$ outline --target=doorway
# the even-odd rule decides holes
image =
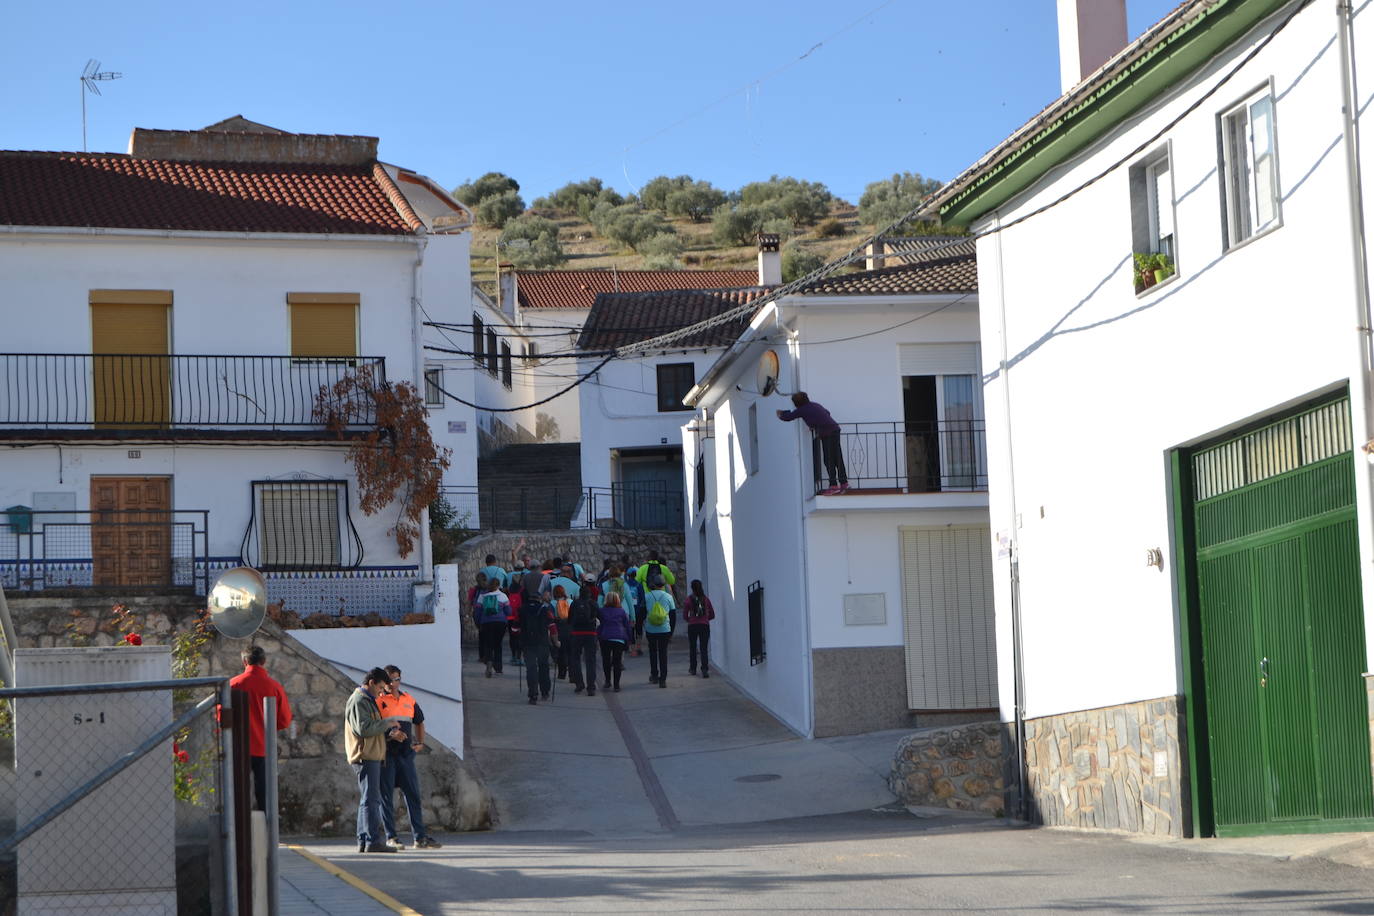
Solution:
[[[171,584],[171,541],[172,521],[170,476],[144,477],[108,477],[92,476],[91,481],[91,544],[94,586],[166,586]]]

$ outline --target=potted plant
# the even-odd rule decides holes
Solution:
[[[1151,261],[1151,265],[1153,276],[1155,283],[1159,283],[1176,272],[1175,266],[1169,256],[1164,253],[1157,253],[1152,256]]]
[[[1147,252],[1137,252],[1133,254],[1134,266],[1133,272],[1135,291],[1139,293],[1152,286],[1157,282],[1155,274],[1154,261],[1155,255]]]

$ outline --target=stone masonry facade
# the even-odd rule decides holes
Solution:
[[[512,554],[523,541],[518,553],[528,553],[542,563],[556,556],[577,560],[586,572],[599,573],[603,558],[628,555],[636,565],[646,559],[650,550],[657,550],[662,560],[676,575],[680,592],[684,592],[688,581],[685,569],[684,536],[678,532],[650,532],[601,528],[549,531],[505,532],[483,535],[468,540],[459,546],[455,562],[458,566],[461,589],[464,595],[474,582],[476,573],[483,567],[485,555],[494,554],[502,567],[509,569]]]
[[[926,729],[904,738],[898,746],[889,780],[889,788],[904,804],[984,813],[993,816],[1003,816],[1005,812],[1002,726],[997,722],[969,724],[950,728]]]
[[[342,734],[344,706],[356,684],[268,619],[251,640],[268,652],[266,671],[283,684],[292,707],[296,737],[279,733],[279,795],[283,834],[353,835],[358,797],[356,778],[345,759]],[[477,768],[431,738],[428,750],[416,759],[425,796],[426,827],[441,831],[485,829],[491,825],[492,802]],[[95,646],[113,645],[119,635],[107,600],[38,598],[10,600],[21,647],[71,646],[69,622]],[[198,599],[133,598],[124,602],[137,617],[145,644],[171,644],[175,633],[195,626]],[[234,675],[243,670],[240,653],[250,641],[228,639],[215,634],[203,649],[201,676]],[[404,804],[398,804],[398,828],[405,824]],[[85,613],[75,619],[70,610],[79,603]]]
[[[1159,836],[1183,837],[1186,804],[1179,733],[1182,716],[1181,697],[1169,697],[1026,720],[1026,764],[1032,820],[1045,825],[1108,829]]]

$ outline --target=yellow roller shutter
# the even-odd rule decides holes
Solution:
[[[358,296],[347,294],[292,294],[288,297],[291,325],[291,356],[309,358],[351,356],[357,356],[357,322]]]
[[[93,366],[94,420],[100,426],[160,426],[170,421],[170,378],[168,328],[168,305],[155,303],[168,294],[152,292],[146,297],[129,295],[140,291],[116,291],[119,296],[103,291],[91,291],[91,310]],[[144,298],[143,302],[126,300]],[[127,301],[109,301],[122,298]]]

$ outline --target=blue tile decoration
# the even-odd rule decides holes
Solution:
[[[414,609],[414,587],[419,578],[419,566],[378,566],[343,570],[267,573],[269,601],[283,603],[284,607],[304,617],[316,613],[354,616],[372,613],[397,621]]]

